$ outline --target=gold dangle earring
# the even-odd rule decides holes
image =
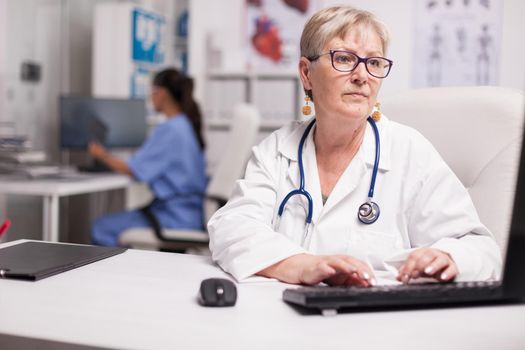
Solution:
[[[382,114],[380,110],[381,104],[378,102],[376,102],[374,106],[375,106],[376,110],[372,113],[372,118],[375,122],[379,122],[381,118]]]
[[[312,111],[312,107],[307,104],[311,101],[311,99],[307,94],[304,99],[305,100],[305,104],[302,108],[302,114],[306,116],[310,115]]]

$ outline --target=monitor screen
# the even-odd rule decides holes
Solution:
[[[72,96],[60,96],[60,149],[85,149],[90,141],[96,141],[109,148],[124,148],[139,147],[145,139],[147,130],[146,119],[146,107],[144,99],[114,99]]]

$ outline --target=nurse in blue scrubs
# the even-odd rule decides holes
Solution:
[[[190,229],[201,229],[203,225],[203,198],[207,183],[205,173],[204,146],[200,110],[193,98],[193,80],[174,69],[167,69],[156,74],[153,80],[151,99],[155,110],[165,115],[168,119],[158,126],[135,154],[126,162],[113,156],[101,144],[93,143],[89,144],[89,153],[96,159],[103,162],[114,171],[132,176],[139,181],[147,183],[154,194],[155,200],[145,208],[105,216],[95,221],[92,230],[92,239],[94,244],[109,246],[119,246],[118,236],[128,228],[152,227],[158,236],[162,237],[161,228]]]

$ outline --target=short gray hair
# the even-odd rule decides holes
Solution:
[[[387,49],[389,42],[389,35],[385,25],[374,15],[368,11],[360,10],[350,6],[335,6],[323,9],[314,14],[305,25],[302,34],[300,43],[301,55],[307,58],[319,55],[326,44],[335,37],[344,37],[348,30],[355,28],[359,30],[371,28],[377,33],[382,43],[383,54],[386,54]]]

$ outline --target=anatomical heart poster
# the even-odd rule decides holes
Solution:
[[[247,0],[247,29],[248,66],[251,71],[263,73],[296,73],[300,53],[299,42],[304,25],[308,18],[321,7],[322,0]]]

